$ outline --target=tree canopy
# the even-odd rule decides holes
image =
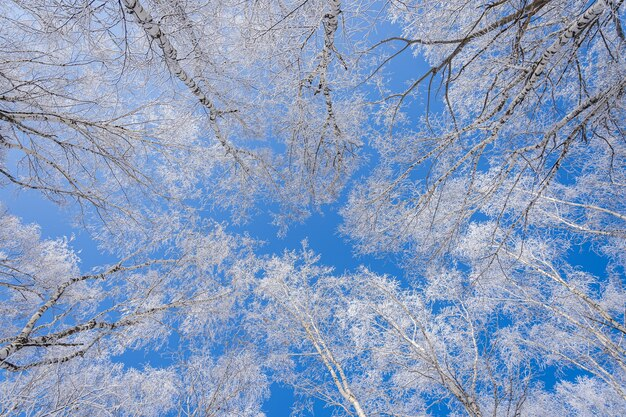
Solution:
[[[275,416],[267,405],[279,388],[295,395],[282,412],[310,416],[317,407],[336,416],[626,416],[626,98],[626,17],[622,0],[383,1],[373,0],[118,0],[11,0],[0,3],[0,391],[0,416]],[[339,213],[342,220],[331,228],[352,246],[355,265],[373,258],[375,266],[342,271],[324,263],[324,248],[313,251],[305,239],[297,249],[284,244],[296,226],[310,236],[320,233],[310,221],[324,214]],[[74,225],[56,237],[47,233],[46,202],[59,206],[56,223]],[[273,223],[271,235],[250,233],[262,220]],[[24,195],[33,196],[33,208],[12,210]],[[75,230],[90,236],[86,248],[73,238]],[[138,352],[158,359],[146,364],[132,358]]]

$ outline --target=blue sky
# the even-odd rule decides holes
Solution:
[[[321,211],[315,211],[304,223],[291,225],[286,235],[282,239],[277,236],[278,229],[271,224],[272,218],[267,208],[261,208],[256,216],[246,224],[231,227],[232,232],[247,233],[252,237],[266,242],[258,251],[262,254],[279,254],[286,250],[299,250],[302,246],[302,241],[307,240],[309,248],[321,256],[321,264],[333,267],[337,274],[353,270],[362,265],[380,274],[388,274],[401,279],[403,273],[396,265],[392,255],[386,255],[382,259],[371,256],[357,256],[349,242],[339,234],[338,228],[342,221],[338,211],[346,201],[348,186],[341,197],[334,204],[322,207]],[[71,239],[71,245],[79,254],[83,271],[108,263],[115,262],[115,258],[99,250],[87,232],[79,225],[74,224],[71,214],[74,207],[57,205],[42,197],[38,192],[31,190],[17,190],[11,186],[0,188],[0,200],[9,213],[19,216],[24,223],[36,223],[40,226],[42,237],[54,239],[65,236]],[[264,407],[268,417],[289,416],[293,403],[293,393],[291,389],[274,384],[271,389],[271,397]],[[162,352],[136,351],[129,351],[115,359],[123,362],[127,366],[140,368],[147,364],[156,367],[170,365],[167,355]],[[414,58],[408,50],[391,62],[392,70],[399,80],[406,80],[428,69],[421,59]],[[367,156],[362,166],[353,179],[352,183],[367,173],[376,162],[376,156],[367,145],[363,151]],[[328,416],[332,414],[332,410],[326,407],[318,400],[314,404],[314,416]],[[414,104],[409,108],[413,116],[419,115],[423,110]],[[390,87],[400,90],[406,87],[405,81],[395,83],[390,83]],[[211,213],[215,220],[228,222],[227,215]]]
[[[336,204],[322,208],[322,212],[315,212],[305,223],[293,225],[284,238],[277,238],[277,229],[271,223],[271,215],[267,212],[261,212],[247,224],[231,228],[235,232],[247,232],[251,236],[267,243],[259,249],[261,254],[279,254],[285,250],[299,249],[303,240],[307,240],[309,247],[320,255],[322,264],[334,267],[337,274],[353,270],[362,265],[378,273],[391,275],[402,280],[403,272],[396,264],[392,254],[382,258],[355,255],[352,246],[337,231],[342,219],[337,210],[346,200],[345,194]],[[0,192],[0,197],[8,211],[19,216],[27,223],[35,222],[41,226],[42,236],[46,238],[54,238],[64,236],[72,236],[71,246],[80,253],[83,271],[95,266],[114,261],[113,257],[109,258],[98,250],[86,231],[73,225],[65,207],[60,207],[40,197],[37,192],[29,191],[16,192],[4,187]],[[289,387],[273,384],[271,388],[271,397],[263,407],[268,417],[289,416],[294,400],[293,391]],[[171,363],[166,352],[129,351],[113,360],[124,362],[125,366],[142,368],[146,363],[154,367],[165,366]],[[587,271],[598,274],[603,274],[606,266],[606,260],[592,252],[588,246],[574,246],[569,261]],[[330,416],[333,410],[320,401],[315,401],[312,415],[320,417]],[[555,368],[549,367],[544,370],[543,381],[549,389],[553,387],[557,377]],[[581,373],[564,371],[566,373],[558,373],[558,379],[572,380]],[[445,407],[439,407],[440,415],[446,415]]]
[[[309,247],[320,255],[322,264],[332,266],[337,274],[353,270],[362,265],[378,273],[388,274],[402,280],[403,272],[396,264],[392,254],[381,258],[355,255],[352,246],[337,232],[342,220],[337,210],[347,201],[345,192],[336,203],[322,208],[320,212],[315,212],[302,224],[292,225],[284,238],[277,237],[277,229],[271,225],[271,215],[264,208],[247,224],[231,228],[235,232],[247,232],[252,237],[267,242],[258,252],[265,254],[279,254],[285,250],[300,249],[303,240],[307,240]],[[0,199],[11,214],[19,215],[26,223],[39,223],[44,238],[71,237],[71,246],[80,254],[83,270],[113,261],[113,257],[108,257],[98,250],[86,231],[72,224],[67,208],[58,206],[42,198],[37,192],[23,190],[17,193],[12,187],[0,188]],[[411,80],[426,71],[427,67],[423,61],[412,56],[409,50],[391,62],[389,70],[397,80]],[[293,402],[293,392],[288,388],[273,384],[270,397],[264,408],[268,417],[289,416]],[[568,261],[592,273],[603,275],[607,260],[594,254],[588,246],[574,247]],[[132,367],[142,367],[146,362],[154,366],[167,366],[170,362],[160,354],[151,352],[128,352],[117,359]],[[352,181],[357,183],[361,175],[366,174],[377,159],[368,146],[363,151],[370,154],[370,162],[366,163]],[[333,411],[317,401],[314,405],[314,416],[330,416]],[[407,108],[412,118],[416,119],[425,111],[418,102]],[[544,381],[548,387],[554,385],[554,369],[547,368]],[[399,90],[406,86],[403,82],[396,82],[392,87]],[[431,104],[431,110],[436,111],[442,107],[436,101]],[[566,378],[574,378],[578,373],[573,373]],[[445,414],[444,406],[441,413]]]
[[[306,239],[310,248],[321,255],[321,264],[335,267],[335,272],[339,274],[363,265],[374,271],[400,277],[402,273],[395,265],[391,257],[377,258],[370,256],[355,256],[351,245],[339,235],[337,229],[341,221],[337,210],[345,200],[345,196],[338,203],[326,207],[320,212],[315,212],[305,223],[293,225],[284,238],[277,238],[277,228],[271,224],[272,218],[268,212],[259,214],[247,224],[231,228],[236,232],[246,232],[252,237],[267,242],[258,251],[263,254],[279,254],[286,250],[296,250],[302,247],[302,241]],[[27,190],[15,190],[8,187],[0,189],[0,198],[9,213],[18,215],[25,223],[36,223],[40,225],[43,238],[55,238],[66,236],[71,239],[71,246],[80,254],[82,271],[114,261],[115,257],[109,257],[101,252],[85,230],[73,224],[67,207],[59,206],[41,197],[39,193]],[[292,389],[274,384],[271,389],[271,397],[265,405],[264,409],[268,417],[288,416],[294,402]],[[129,351],[114,360],[122,361],[126,366],[140,368],[147,364],[156,367],[170,365],[165,352]],[[333,411],[320,402],[314,402],[314,416],[330,416]]]

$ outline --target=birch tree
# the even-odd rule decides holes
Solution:
[[[141,250],[112,264],[81,273],[78,257],[67,240],[41,239],[38,226],[22,224],[15,216],[4,214],[0,218],[0,290],[2,294],[2,334],[0,338],[0,367],[3,373],[2,415],[45,415],[71,415],[73,411],[107,416],[109,406],[120,410],[119,415],[161,415],[162,411],[176,408],[177,397],[184,395],[177,379],[188,370],[161,369],[125,371],[111,359],[131,349],[153,352],[165,344],[173,331],[178,333],[180,349],[210,349],[211,343],[222,344],[221,340],[208,337],[217,329],[225,335],[238,292],[249,285],[248,265],[253,261],[244,244],[235,237],[227,235],[219,225],[207,226],[203,235],[198,231],[180,231],[169,247],[162,242],[145,242]],[[213,408],[225,407],[231,396],[217,389]],[[232,396],[238,390],[249,391],[242,385],[232,382]],[[250,398],[262,398],[262,386],[258,391],[250,390]],[[163,385],[150,387],[163,373]],[[97,385],[111,383],[106,391],[99,391]],[[166,252],[166,257],[153,256],[156,251]],[[206,372],[220,373],[217,363],[214,370],[207,368]],[[132,395],[138,395],[137,403],[133,405]],[[249,410],[257,409],[250,403]]]
[[[271,259],[258,289],[261,299],[253,316],[253,328],[267,336],[269,365],[275,367],[279,380],[294,387],[296,393],[317,398],[341,414],[361,416],[374,415],[459,415],[482,416],[620,414],[626,405],[623,395],[623,352],[619,346],[623,333],[620,320],[624,292],[610,286],[593,297],[582,293],[584,277],[567,277],[569,283],[578,287],[565,291],[562,282],[544,281],[545,276],[538,264],[548,265],[548,259],[527,263],[535,265],[524,270],[494,268],[486,272],[469,272],[458,269],[432,269],[421,285],[407,288],[398,281],[364,270],[339,276],[317,263],[316,255],[305,249],[301,254],[287,253],[282,257]],[[555,391],[542,387],[546,363],[558,369],[576,369],[580,376],[574,381],[558,381]],[[526,251],[522,259],[528,260],[532,255]],[[489,274],[478,280],[476,273]],[[508,261],[513,265],[519,258]]]
[[[227,1],[211,4],[190,2],[128,1],[117,4],[102,1],[87,5],[70,2],[17,2],[5,5],[4,23],[5,55],[2,149],[9,153],[1,168],[5,181],[18,187],[38,189],[57,202],[69,198],[96,208],[101,217],[113,209],[140,218],[146,197],[157,201],[152,206],[193,199],[197,205],[228,208],[234,218],[242,218],[259,198],[281,205],[280,218],[304,219],[311,208],[334,200],[356,166],[356,152],[362,142],[362,107],[357,94],[339,94],[352,75],[339,51],[337,32],[341,3],[315,2],[300,8],[293,2],[278,7]],[[338,66],[342,66],[342,77],[334,82]],[[275,46],[281,52],[277,55],[271,51]]]
[[[89,2],[17,0],[0,4],[0,182],[10,190],[33,190],[74,210],[113,261],[85,271],[68,240],[41,239],[39,230],[4,212],[0,217],[0,370],[3,374],[0,411],[6,415],[107,415],[108,410],[120,415],[256,415],[272,381],[291,385],[307,407],[314,397],[343,415],[569,415],[625,415],[626,353],[623,349],[626,252],[624,104],[625,73],[622,1],[610,0],[506,0],[489,3],[459,0],[445,2],[341,0],[221,1],[102,0]],[[255,243],[206,218],[211,209],[225,210],[230,221],[237,222],[270,206],[282,231],[326,204],[336,202],[350,183],[342,230],[361,252],[383,257],[397,253],[407,276],[397,280],[362,269],[337,276],[308,249],[262,258],[254,255]],[[171,367],[125,370],[114,357],[135,348],[155,349],[176,331],[181,351]],[[601,272],[576,264],[576,251],[595,254],[607,267]],[[374,154],[361,182],[349,182],[369,151]],[[564,373],[551,388],[542,385],[552,377],[546,365]],[[399,69],[397,59],[412,52],[414,67]]]
[[[458,1],[441,6],[419,2],[391,3],[388,10],[401,31],[371,46],[369,53],[380,51],[382,63],[374,70],[383,71],[397,55],[409,50],[424,57],[431,68],[411,79],[407,90],[396,92],[384,87],[381,111],[384,125],[376,144],[382,159],[379,167],[362,187],[357,187],[346,210],[346,231],[365,252],[408,245],[444,254],[470,221],[483,215],[496,219],[503,229],[528,229],[549,210],[552,226],[591,239],[600,236],[623,236],[623,171],[620,167],[624,157],[623,123],[624,59],[623,11],[620,2],[600,1],[591,3],[562,1],[500,2],[492,4]],[[408,103],[419,99],[426,104],[426,114],[419,119]],[[438,101],[444,107],[440,113],[432,110]]]

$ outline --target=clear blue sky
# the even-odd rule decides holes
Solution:
[[[277,228],[271,225],[271,216],[263,210],[247,224],[231,228],[236,232],[246,232],[252,237],[267,242],[259,251],[265,254],[279,254],[286,250],[300,249],[302,241],[306,239],[310,248],[321,255],[321,263],[333,267],[338,274],[355,269],[359,266],[363,265],[376,272],[402,278],[402,272],[395,264],[392,258],[379,259],[369,256],[355,256],[353,249],[349,243],[339,235],[338,230],[341,220],[338,210],[346,201],[346,192],[334,205],[324,207],[321,213],[316,211],[304,224],[292,225],[284,238],[277,238]],[[11,186],[0,188],[0,200],[10,213],[18,216],[26,223],[37,223],[41,226],[42,237],[46,238],[71,237],[71,246],[80,254],[82,271],[116,260],[98,250],[95,243],[81,227],[73,224],[67,207],[61,207],[41,197],[38,192],[29,190],[16,190]],[[293,394],[290,389],[273,384],[271,391],[271,397],[264,407],[268,417],[288,416],[293,402]],[[127,366],[140,368],[146,364],[156,367],[169,365],[169,361],[161,352],[133,351],[124,354],[117,359]],[[423,62],[411,56],[410,51],[406,52],[393,61],[393,70],[398,76],[398,80],[406,80],[427,69]],[[316,416],[329,416],[333,410],[326,408],[321,402],[316,402],[314,412]],[[375,161],[377,156],[371,154],[368,163],[364,165],[352,181],[358,181],[359,177],[368,171]],[[401,89],[406,86],[402,83],[397,83],[393,88]],[[424,109],[413,108],[416,115]],[[219,217],[215,220],[229,220]],[[367,146],[364,151],[371,153]]]
[[[267,254],[280,253],[286,249],[297,249],[301,247],[301,242],[306,238],[310,248],[321,255],[321,264],[333,266],[338,274],[363,265],[376,272],[402,278],[402,272],[395,264],[393,258],[379,259],[372,257],[359,257],[354,255],[352,246],[339,235],[337,229],[341,222],[341,218],[337,212],[346,200],[344,194],[339,201],[331,206],[324,207],[323,213],[314,213],[304,224],[292,226],[284,238],[278,238],[269,214],[262,213],[252,219],[250,223],[233,229],[238,232],[247,231],[252,237],[268,242],[260,251]],[[0,188],[0,199],[11,214],[19,215],[26,223],[35,222],[41,226],[42,235],[48,239],[63,236],[74,236],[71,245],[80,253],[83,270],[112,261],[99,251],[86,232],[79,227],[74,227],[65,209],[41,198],[38,193],[31,191],[21,191],[17,194],[12,187]],[[268,417],[289,416],[293,400],[293,392],[287,388],[273,385],[270,399],[264,407]],[[427,69],[421,60],[411,57],[408,51],[393,62],[393,71],[399,80],[411,79]],[[587,246],[572,252],[570,261],[593,273],[603,273],[606,263],[603,259],[593,254]],[[167,361],[160,355],[149,352],[129,352],[118,359],[131,367],[142,367],[146,362],[154,366],[167,366]],[[333,410],[325,408],[322,403],[316,402],[314,412],[316,416],[329,416]],[[554,378],[549,369],[544,380],[549,387],[554,383]],[[416,116],[424,110],[414,106],[410,109]],[[437,110],[438,105],[434,102],[433,109]],[[393,87],[402,88],[402,83]],[[364,166],[362,172],[367,171],[368,167]],[[358,182],[358,175],[354,180]]]

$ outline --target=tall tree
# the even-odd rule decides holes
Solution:
[[[343,0],[218,1],[98,0],[92,2],[16,0],[0,4],[0,181],[11,190],[33,189],[50,199],[81,209],[80,218],[113,261],[85,271],[68,240],[42,239],[36,228],[7,213],[0,215],[0,366],[1,378],[0,411],[6,415],[106,415],[109,410],[118,415],[256,415],[272,380],[289,384],[306,400],[316,397],[346,415],[417,415],[442,413],[474,415],[625,415],[626,352],[623,348],[626,254],[624,95],[626,84],[624,10],[620,0],[505,0],[488,3],[460,0],[446,2]],[[309,249],[266,258],[255,257],[251,239],[226,232],[227,226],[206,219],[210,208],[225,209],[230,220],[245,220],[255,210],[277,207],[274,220],[283,230],[323,204],[337,201],[359,165],[363,150],[375,153],[360,182],[352,187],[344,209],[343,231],[361,252],[382,256],[397,253],[407,276],[398,281],[363,269],[336,277]],[[174,331],[181,351],[170,366],[130,370],[115,364],[116,356],[132,348],[158,346],[171,338]],[[607,268],[585,268],[575,255],[582,252]],[[399,68],[400,54],[417,54],[410,68]],[[544,388],[553,368],[566,376]],[[100,391],[97,378],[108,382]]]
[[[333,276],[330,269],[317,265],[317,257],[306,249],[300,253],[286,253],[283,257],[270,259],[258,291],[261,300],[254,315],[251,328],[265,335],[268,345],[268,363],[275,367],[280,380],[293,386],[298,394],[316,397],[347,416],[447,414],[476,416],[563,415],[621,414],[624,410],[624,352],[620,345],[623,334],[620,322],[624,297],[623,289],[607,288],[593,300],[565,291],[561,283],[545,280],[544,271],[531,268],[508,275],[512,271],[498,267],[484,273],[490,275],[477,284],[475,275],[462,270],[441,269],[430,271],[420,287],[402,287],[398,281],[364,270],[341,276]],[[562,369],[576,369],[584,374],[574,383],[565,381],[557,384],[556,391],[547,390],[542,385],[545,364]],[[542,398],[543,408],[534,402],[535,398]],[[566,277],[573,283],[578,277]],[[543,259],[546,269],[550,260]]]
[[[180,230],[154,242],[144,242],[142,249],[112,264],[81,272],[78,257],[66,240],[41,240],[38,227],[23,224],[14,216],[3,214],[0,218],[0,291],[2,299],[2,333],[0,337],[0,368],[4,372],[2,405],[3,415],[52,413],[56,415],[71,414],[72,410],[100,416],[110,403],[122,415],[161,415],[160,407],[175,408],[178,396],[185,392],[175,380],[188,372],[201,372],[193,368],[125,371],[110,361],[131,349],[153,351],[159,346],[166,345],[174,330],[177,336],[179,349],[210,349],[212,343],[223,344],[218,338],[211,339],[210,334],[227,334],[231,313],[237,303],[238,293],[247,287],[253,260],[244,240],[225,233],[220,225],[208,225],[195,231]],[[240,384],[231,380],[227,393],[217,386],[213,408],[224,407],[239,390],[247,394],[250,383],[243,375]],[[207,361],[205,372],[217,375],[223,372],[233,378],[229,364],[210,365]],[[150,381],[162,377],[172,379],[168,385],[149,387]],[[263,386],[252,387],[248,399],[263,397]],[[109,392],[98,392],[99,383],[112,384]],[[132,395],[147,396],[145,401],[133,405]],[[167,256],[157,257],[156,253],[165,252]],[[243,366],[234,359],[232,366]],[[160,395],[158,402],[148,399]],[[248,409],[257,409],[251,402]],[[89,407],[103,408],[97,412]]]
[[[427,253],[444,254],[470,221],[484,215],[497,220],[503,229],[528,229],[539,222],[586,238],[624,237],[623,175],[624,139],[622,126],[625,79],[621,2],[599,0],[591,3],[572,1],[505,1],[481,5],[467,1],[456,1],[440,7],[420,2],[392,3],[388,10],[402,32],[376,43],[370,52],[381,50],[383,60],[379,71],[398,54],[411,49],[425,57],[430,69],[410,80],[410,85],[405,91],[385,93],[381,115],[386,125],[376,146],[381,156],[381,164],[364,185],[355,190],[346,211],[346,231],[365,252],[398,248],[407,243]],[[429,111],[418,121],[404,110],[416,96],[433,105],[440,99],[444,108],[440,113]],[[386,52],[392,45],[400,45],[399,49]]]
[[[97,208],[100,217],[113,209],[139,218],[147,197],[168,202],[195,199],[196,203],[230,209],[233,217],[243,217],[259,196],[283,207],[278,217],[303,219],[311,208],[334,200],[356,166],[356,150],[362,144],[363,106],[357,94],[346,92],[345,82],[352,76],[335,43],[341,4],[318,1],[298,6],[294,4],[269,5],[222,1],[211,5],[201,2],[126,1],[119,3],[101,1],[92,3],[15,1],[3,7],[4,54],[2,110],[2,149],[11,151],[3,157],[2,176],[19,187],[38,189],[56,201],[69,197]],[[335,82],[336,67],[341,66],[341,79]],[[324,40],[321,49],[315,42],[316,38]]]

